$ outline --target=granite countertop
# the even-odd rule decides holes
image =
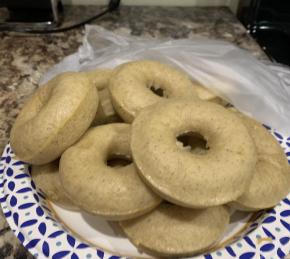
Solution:
[[[17,115],[23,104],[38,86],[37,82],[45,71],[64,57],[76,51],[81,43],[84,31],[82,27],[63,33],[33,35],[8,32],[0,32],[0,115],[0,147],[1,153],[8,140],[10,130]],[[230,11],[224,7],[205,8],[189,7],[132,7],[122,6],[119,10],[109,14],[94,22],[116,33],[139,36],[149,38],[194,38],[198,36],[209,38],[226,40],[248,50],[254,55],[262,59],[266,58],[264,53],[253,39],[247,34],[245,29]],[[0,209],[0,258],[33,258],[30,254],[21,246],[7,224]],[[70,7],[65,9],[65,24],[69,24],[71,20],[75,21],[93,15],[99,7]]]

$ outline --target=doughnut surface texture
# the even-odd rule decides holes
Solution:
[[[98,108],[95,117],[93,121],[92,126],[95,126],[104,124],[117,122],[121,122],[120,118],[115,111],[112,104],[110,96],[109,89],[108,91],[109,80],[112,76],[114,70],[108,69],[97,69],[95,70],[85,71],[80,73],[84,74],[97,89],[98,90],[99,102]]]
[[[221,105],[226,106],[228,102],[224,100],[219,96],[214,93],[207,88],[203,86],[196,84],[195,85],[195,90],[197,94],[197,95],[201,100],[213,102]]]
[[[199,208],[223,204],[236,199],[244,192],[252,177],[256,161],[256,152],[254,144],[246,128],[238,117],[221,106],[213,103],[200,101],[192,101],[188,99],[171,99],[151,106],[141,111],[132,125],[131,150],[140,175],[148,185],[162,197],[171,202],[186,207]],[[207,142],[208,151],[199,154],[194,154],[180,147],[176,137],[187,132],[199,133]]]
[[[283,150],[275,138],[258,122],[238,112],[236,114],[240,117],[247,128],[254,141],[257,152],[257,161],[253,177],[244,194],[235,201],[230,204],[237,209],[250,211],[273,207],[290,192],[290,167]]]
[[[79,139],[89,127],[95,115],[98,104],[98,97],[96,88],[91,84],[87,78],[79,73],[68,72],[59,75],[42,87],[38,88],[34,95],[29,99],[18,116],[12,128],[10,138],[12,148],[19,159],[32,164],[45,164],[54,160],[60,156],[64,150],[65,150]]]
[[[142,61],[136,61],[123,64],[114,70],[114,74],[110,81],[109,85],[113,106],[125,122],[132,122],[140,110],[161,100],[166,98],[179,97],[191,97],[197,100],[197,96],[192,83],[188,76],[181,71],[168,65],[157,62],[157,61],[144,60]],[[163,98],[154,93],[150,89],[151,87],[155,89],[163,89]]]
[[[75,206],[72,203],[65,194],[63,188],[63,187],[60,181],[59,168],[59,159],[44,165],[33,165],[32,167],[31,176],[33,180],[37,187],[41,189],[45,194],[48,199],[54,202],[56,202],[66,207],[67,207],[71,208]]]
[[[78,206],[91,213],[102,216],[107,219],[114,220],[119,220],[131,218],[141,215],[155,208],[162,200],[148,188],[141,180],[133,163],[122,167],[111,167],[107,165],[107,159],[112,155],[122,155],[131,158],[130,142],[131,128],[130,124],[120,123],[99,126],[95,128],[91,128],[83,137],[80,141],[65,151],[62,156],[60,162],[60,172],[62,183],[67,194]]]
[[[94,126],[111,123],[118,122],[122,122],[122,120],[118,115],[115,110],[112,104],[108,88],[104,88],[104,89],[98,91],[99,98],[99,102],[98,109],[92,124]]]
[[[97,90],[101,90],[108,87],[109,80],[112,75],[113,70],[109,69],[95,69],[97,70],[93,70],[81,72],[83,74],[87,77],[90,81],[97,89]]]
[[[211,246],[216,241],[217,241],[224,232],[226,227],[229,222],[229,212],[224,206],[220,206],[199,210],[189,209],[166,203],[163,203],[151,212],[138,218],[120,222],[120,226],[133,244],[140,249],[158,256],[184,256],[191,255],[195,253],[203,251]]]

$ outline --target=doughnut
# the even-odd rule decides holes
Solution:
[[[138,169],[139,174],[148,185],[157,193],[166,200],[181,206],[193,208],[200,208],[219,205],[235,200],[243,194],[252,177],[256,161],[256,152],[254,144],[246,128],[238,117],[220,105],[208,102],[184,99],[167,100],[143,109],[133,122],[132,126],[131,147],[134,161]],[[177,140],[178,137],[185,134],[191,134],[204,139],[206,152],[195,152],[182,148]]]
[[[197,210],[181,207],[168,203],[164,202],[150,213],[134,219],[123,221],[119,223],[122,229],[132,243],[139,249],[154,255],[163,257],[164,256],[188,256],[205,250],[214,245],[214,244],[223,234],[229,222],[229,210],[223,206],[214,207]]]
[[[114,70],[108,69],[97,69],[95,70],[86,71],[80,72],[80,73],[84,74],[97,89],[97,90],[101,90],[105,88],[107,88],[109,80],[112,75],[112,71]]]
[[[12,128],[10,138],[12,148],[17,156],[23,161],[33,164],[39,165],[48,163],[59,157],[63,151],[73,144],[83,135],[90,125],[95,115],[98,104],[98,97],[96,88],[91,84],[87,78],[79,73],[71,72],[67,72],[57,76],[42,87],[38,88],[34,95],[29,99],[18,116]]]
[[[195,90],[197,94],[197,95],[201,100],[213,102],[221,105],[225,106],[229,103],[223,99],[215,94],[211,91],[203,86],[199,85],[200,84],[195,84]]]
[[[94,119],[92,123],[92,126],[94,126],[111,123],[118,122],[122,122],[122,120],[115,111],[112,104],[110,97],[109,91],[106,87],[98,92],[99,98],[99,104],[97,112]]]
[[[244,194],[235,201],[229,204],[238,210],[253,211],[273,207],[290,192],[290,168],[286,157],[283,150],[274,137],[258,122],[238,112],[235,112],[242,120],[244,124],[247,128],[254,141],[257,152],[257,162],[252,179]]]
[[[92,126],[95,126],[110,123],[117,122],[121,122],[120,118],[115,111],[111,102],[110,94],[108,89],[108,85],[110,77],[113,75],[113,70],[107,69],[97,69],[95,70],[80,72],[82,73],[94,84],[98,91],[99,101],[98,109],[96,113],[95,117],[92,123]]]
[[[59,204],[69,208],[74,208],[75,206],[73,204],[65,194],[63,190],[63,188],[60,181],[59,170],[59,159],[44,165],[34,165],[32,166],[31,175],[32,178],[37,187],[42,190],[48,199]]]
[[[93,214],[98,215],[110,220],[120,220],[132,218],[148,212],[157,206],[162,200],[148,188],[141,180],[133,163],[126,165],[116,167],[108,166],[106,162],[111,156],[123,156],[131,159],[130,141],[131,127],[129,124],[121,123],[114,123],[100,126],[89,129],[80,141],[68,149],[62,154],[60,162],[60,176],[65,191],[71,200],[81,208]]]
[[[109,84],[109,88],[111,95],[113,105],[116,111],[122,118],[126,122],[132,122],[135,117],[140,110],[165,98],[180,97],[191,97],[197,100],[197,96],[192,83],[188,76],[179,70],[168,65],[162,64],[156,61],[144,60],[140,61],[130,62],[116,68],[114,74],[110,80]],[[159,96],[160,94],[163,98]]]

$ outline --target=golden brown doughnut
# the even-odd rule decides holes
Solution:
[[[89,127],[95,115],[98,104],[98,97],[96,88],[91,84],[87,78],[79,73],[71,72],[67,72],[57,76],[42,87],[38,88],[34,95],[29,99],[18,116],[12,128],[10,138],[12,148],[17,156],[24,161],[33,164],[44,164],[52,161],[59,157],[61,153],[80,138]]]
[[[113,75],[113,70],[109,69],[98,69],[94,70],[81,72],[82,73],[94,84],[98,91],[99,101],[98,109],[96,113],[95,117],[92,123],[92,126],[95,126],[110,123],[116,122],[120,122],[122,121],[115,111],[112,104],[108,87],[110,77]]]
[[[84,74],[97,89],[97,90],[101,90],[108,87],[109,80],[112,75],[112,71],[114,70],[108,69],[97,69],[95,70],[86,71],[80,72]]]
[[[214,93],[207,88],[198,84],[194,84],[195,86],[195,90],[197,94],[197,95],[201,100],[213,102],[221,105],[225,106],[229,103],[223,99],[219,96]]]
[[[99,126],[90,129],[83,137],[80,141],[65,151],[61,157],[60,164],[60,175],[64,189],[71,200],[81,208],[91,213],[102,216],[107,219],[114,220],[119,220],[131,218],[141,215],[155,208],[162,200],[150,190],[141,180],[133,163],[125,166],[117,167],[111,167],[107,165],[107,159],[112,155],[122,155],[131,158],[130,142],[131,128],[130,124],[120,123]]]
[[[146,60],[139,61],[129,62],[115,69],[114,74],[109,83],[109,88],[114,108],[124,121],[128,122],[132,122],[135,117],[140,110],[165,98],[184,97],[191,97],[197,100],[197,96],[192,83],[188,76],[179,70],[168,65],[160,63],[156,61]],[[149,89],[155,89],[154,92],[163,92],[163,98],[154,93]]]
[[[172,257],[181,256],[187,256],[206,250],[218,240],[224,232],[226,227],[229,222],[229,210],[223,206],[213,207],[200,210],[189,209],[167,203],[163,203],[149,213],[138,218],[120,222],[120,226],[133,244],[141,250],[159,256],[168,256]]]
[[[163,198],[182,206],[196,208],[220,205],[236,199],[243,194],[251,179],[256,161],[256,152],[254,144],[246,128],[237,116],[219,105],[208,102],[185,99],[172,99],[155,104],[142,110],[133,122],[132,127],[131,147],[134,160],[140,175],[149,186]],[[194,153],[180,147],[177,137],[190,132],[201,135],[205,139],[208,150],[204,153]]]
[[[263,209],[273,207],[290,192],[290,168],[287,159],[283,150],[274,137],[258,122],[238,112],[234,113],[240,117],[247,128],[255,144],[257,152],[257,161],[253,177],[244,194],[235,201],[229,204],[237,209],[242,210],[250,211]]]
[[[59,170],[59,159],[44,165],[33,165],[32,167],[31,176],[36,186],[42,190],[48,199],[59,204],[69,208],[74,208],[75,206],[73,204],[65,194],[62,186],[60,181]]]
[[[98,92],[99,98],[99,104],[97,112],[93,121],[92,126],[94,126],[111,123],[118,122],[122,122],[122,120],[115,111],[115,110],[112,104],[110,96],[109,91],[106,87]]]

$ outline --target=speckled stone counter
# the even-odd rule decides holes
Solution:
[[[0,32],[0,124],[0,147],[1,153],[8,140],[11,127],[22,105],[38,86],[37,82],[42,74],[50,67],[66,56],[76,51],[82,42],[83,28],[73,30],[63,33],[33,35],[7,32]],[[123,6],[116,12],[108,14],[94,23],[120,34],[132,35],[149,38],[190,38],[201,37],[226,40],[248,50],[254,55],[262,59],[267,57],[251,37],[247,34],[245,29],[227,8],[204,8],[150,7],[127,7]],[[19,243],[8,226],[0,211],[0,258],[33,258]],[[71,7],[66,9],[64,26],[70,23],[90,16],[95,13],[98,7]]]

